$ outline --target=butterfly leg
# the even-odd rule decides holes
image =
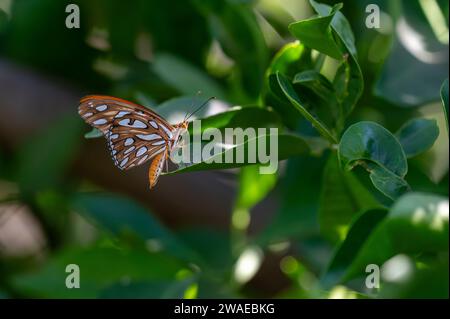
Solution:
[[[165,164],[166,168],[166,172],[169,172],[168,166],[169,154],[168,156],[169,152],[167,150],[166,153],[166,163]]]

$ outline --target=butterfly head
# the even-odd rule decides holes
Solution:
[[[188,120],[186,120],[182,122],[179,125],[179,126],[183,131],[187,131],[189,124]]]
[[[173,138],[172,151],[173,151],[177,148],[181,147],[182,146],[182,142],[183,136],[187,131],[188,130],[189,122],[186,120],[184,120],[184,121],[176,125],[175,124],[175,128]]]

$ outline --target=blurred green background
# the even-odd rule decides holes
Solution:
[[[386,1],[378,0],[344,1],[342,7],[300,0],[233,0],[109,1],[0,0],[0,298],[252,298],[448,298],[448,81],[448,0]],[[148,190],[147,166],[123,172],[114,167],[103,138],[87,139],[83,135],[91,130],[77,115],[78,100],[86,94],[106,94],[128,99],[155,109],[170,121],[189,111],[191,106],[211,96],[219,97],[199,115],[210,127],[278,127],[280,131],[280,168],[276,174],[260,175],[256,164],[239,168],[199,166],[162,177],[154,190]],[[68,289],[65,284],[68,263],[80,266],[80,289]],[[76,3],[80,10],[80,28],[66,29],[67,4]],[[368,264],[376,264],[381,270],[379,287],[371,289],[366,283]],[[376,4],[380,10],[379,28],[367,28],[368,4]]]

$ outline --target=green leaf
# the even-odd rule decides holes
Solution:
[[[276,183],[277,179],[277,173],[267,174],[261,174],[259,165],[250,165],[241,168],[239,176],[239,186],[236,200],[232,214],[231,221],[234,233],[234,248],[238,247],[239,249],[245,238],[244,233],[250,224],[250,209],[252,208],[267,196],[268,193],[272,190]]]
[[[338,242],[344,239],[350,226],[350,223],[355,215],[363,211],[380,206],[380,204],[376,201],[368,190],[360,183],[355,175],[351,172],[340,170],[339,163],[336,154],[332,153],[328,160],[323,173],[322,184],[319,207],[319,224],[321,233],[333,242]]]
[[[303,44],[298,41],[294,41],[286,44],[276,53],[271,62],[266,72],[267,79],[269,75],[279,72],[288,76],[293,76],[301,70],[301,60],[304,55],[306,49]]]
[[[131,232],[137,235],[145,241],[150,241],[154,242],[163,250],[170,252],[171,255],[190,260],[194,257],[192,251],[182,243],[145,208],[131,200],[114,195],[102,194],[79,194],[74,198],[72,206],[74,210],[80,213],[95,224],[117,236],[125,232]]]
[[[190,95],[194,94],[199,91],[201,91],[207,96],[215,96],[219,98],[224,98],[226,95],[222,88],[211,78],[205,73],[194,66],[183,60],[170,54],[163,54],[161,53],[156,56],[152,66],[153,70],[166,82],[183,94]]]
[[[206,170],[221,169],[226,169],[239,167],[254,164],[261,164],[262,168],[266,168],[271,164],[268,162],[262,162],[260,158],[256,157],[255,159],[256,163],[249,160],[249,146],[256,145],[256,154],[258,154],[259,145],[271,146],[271,140],[277,140],[278,146],[278,154],[276,155],[272,154],[273,157],[277,156],[278,161],[291,157],[309,153],[309,147],[303,138],[296,135],[288,134],[276,134],[270,133],[257,136],[248,140],[241,144],[233,144],[228,146],[227,149],[221,148],[221,151],[213,154],[206,154],[198,164],[193,161],[188,163],[176,170],[167,173],[168,175],[180,173]],[[194,142],[189,145],[193,150],[202,148],[202,146]],[[236,154],[244,154],[243,162],[236,162]],[[230,163],[224,162],[226,158],[231,158],[234,160]],[[190,151],[191,154],[196,153],[195,151]]]
[[[195,133],[201,133],[210,128],[224,129],[225,128],[243,128],[243,129],[251,127],[256,128],[266,128],[275,127],[282,131],[283,128],[278,113],[275,112],[268,109],[264,109],[259,107],[248,106],[246,107],[234,107],[227,111],[201,119],[201,129]],[[188,129],[191,134],[193,133],[193,128],[191,124]]]
[[[240,181],[236,204],[234,205],[239,209],[249,209],[255,205],[263,199],[267,194],[275,185],[277,178],[277,174],[261,174],[259,170],[259,165],[251,165],[242,168],[240,174]]]
[[[318,118],[322,120],[325,125],[332,128],[336,136],[340,133],[343,127],[344,119],[342,116],[340,109],[341,106],[336,95],[335,89],[332,83],[324,76],[316,70],[308,70],[296,74],[293,81],[297,92],[297,95],[302,97],[306,101],[308,106],[313,109]]]
[[[310,23],[316,23],[320,25],[327,21],[331,17],[332,38],[329,37],[327,32],[317,32],[313,35],[307,34],[309,37],[314,37],[314,43],[322,45],[326,43],[331,47],[332,45],[330,41],[334,40],[335,46],[342,52],[339,59],[343,61],[338,69],[334,78],[334,84],[337,96],[341,106],[341,112],[343,118],[347,117],[351,112],[362,94],[364,86],[364,81],[361,69],[358,63],[354,36],[350,24],[342,13],[339,10],[341,5],[336,5],[333,7],[310,0],[312,6],[319,15],[319,17],[314,19],[310,19]],[[290,28],[295,28],[295,24],[303,22],[302,21],[291,24]]]
[[[415,156],[429,149],[433,145],[439,134],[439,129],[436,120],[426,119],[413,119],[404,124],[401,128],[397,131],[396,136],[401,144],[404,151],[407,157],[410,158]]]
[[[330,15],[335,15],[331,22],[332,29],[333,29],[342,41],[348,51],[352,56],[356,56],[356,51],[355,40],[350,24],[343,14],[339,11],[342,7],[341,4],[338,4],[333,7],[325,4],[321,4],[313,0],[310,0],[310,4],[316,11],[320,16],[324,17]]]
[[[69,249],[55,256],[41,268],[32,273],[17,276],[12,279],[11,284],[18,292],[39,298],[94,298],[99,296],[104,289],[121,281],[130,282],[161,280],[174,280],[177,272],[183,269],[183,265],[173,258],[160,253],[151,253],[145,250],[130,250],[111,248],[91,248],[87,249]],[[76,264],[80,271],[80,289],[68,289],[65,284],[68,274],[65,267],[70,264]]]
[[[292,23],[289,26],[289,31],[306,46],[323,53],[337,60],[341,60],[343,55],[334,38],[330,24],[334,16],[334,13],[342,7],[342,4],[338,4],[332,9],[332,13],[321,17],[317,17]],[[320,37],[316,36],[320,34]]]
[[[304,71],[296,74],[293,80],[293,84],[298,84],[303,85],[312,89],[318,96],[323,98],[327,98],[331,95],[335,95],[333,84],[324,76],[320,73],[315,70],[307,70],[309,71]]]
[[[276,73],[275,76],[276,82],[279,87],[281,91],[294,107],[315,127],[322,136],[333,144],[337,143],[337,140],[332,131],[320,120],[306,109],[303,103],[286,77],[280,73]]]
[[[366,169],[370,173],[369,177],[373,184],[378,190],[391,199],[395,199],[399,197],[406,192],[410,190],[410,186],[408,184],[405,180],[389,170],[382,166],[375,164],[371,163],[367,163]]]
[[[386,209],[369,209],[371,210],[364,211],[355,217],[350,224],[350,228],[343,242],[338,246],[324,275],[321,280],[324,285],[328,286],[332,286],[340,282],[340,281],[350,265],[376,226],[385,218],[388,213]]]
[[[380,266],[388,259],[398,254],[416,255],[421,254],[437,254],[443,252],[448,252],[448,198],[422,193],[408,193],[397,200],[385,218],[380,222],[368,222],[368,229],[360,224],[367,218],[364,214],[353,225],[346,239],[338,249],[326,275],[330,278],[344,282],[353,278],[366,276],[365,269],[368,264],[376,264]]]
[[[378,124],[371,122],[362,121],[350,126],[343,135],[339,145],[338,152],[339,160],[343,168],[349,170],[357,165],[361,165],[370,173],[370,177],[375,187],[380,191],[391,199],[395,199],[409,188],[408,184],[403,179],[406,174],[408,169],[406,157],[400,144],[396,138],[387,130]]]
[[[441,88],[441,93],[440,93],[444,112],[447,126],[447,133],[448,131],[448,126],[449,106],[449,82],[447,78],[442,85]]]

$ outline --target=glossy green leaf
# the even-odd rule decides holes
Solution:
[[[319,96],[323,98],[327,98],[331,95],[335,95],[333,84],[324,76],[320,73],[315,70],[307,70],[309,71],[304,71],[296,74],[293,80],[293,84],[298,84],[306,86],[310,88]]]
[[[355,175],[351,172],[340,170],[339,163],[336,154],[333,153],[328,160],[323,173],[319,210],[319,224],[321,233],[333,242],[338,242],[344,239],[350,226],[350,223],[355,215],[363,211],[380,206],[380,204],[376,201],[368,190],[360,183]]]
[[[347,52],[343,56],[343,61],[338,69],[334,79],[334,84],[337,96],[341,105],[342,115],[344,118],[350,114],[362,94],[364,86],[364,81],[361,69],[358,62],[354,36],[350,24],[343,14],[338,10],[339,6],[333,7],[310,0],[311,5],[322,18],[332,15],[331,27],[335,34],[334,35],[339,41],[335,40],[337,45],[341,46],[340,41]],[[324,34],[316,34],[324,40]]]
[[[289,81],[285,76],[280,73],[276,73],[275,78],[279,87],[281,91],[290,102],[300,113],[303,116],[311,123],[324,138],[328,140],[332,143],[337,143],[336,137],[335,137],[333,132],[320,120],[306,109],[302,102],[300,98],[297,94]]]
[[[401,177],[397,175],[391,171],[382,166],[372,163],[367,163],[366,170],[370,173],[369,177],[373,184],[378,190],[391,199],[395,199],[399,197],[403,194],[410,190],[409,184]]]
[[[402,146],[405,154],[408,158],[413,157],[429,149],[433,145],[439,134],[439,129],[437,125],[436,120],[424,119],[413,119],[404,124],[401,128],[397,131],[396,136]]]
[[[395,199],[409,188],[407,184],[403,179],[406,174],[408,169],[406,157],[400,144],[396,138],[387,130],[378,124],[371,122],[362,121],[350,126],[343,135],[339,145],[338,152],[340,162],[343,168],[348,170],[352,169],[355,165],[361,165],[370,173],[370,177],[375,187],[380,191],[391,199]]]
[[[289,25],[289,31],[306,46],[316,50],[334,58],[334,59],[341,60],[343,55],[334,38],[330,24],[334,16],[334,13],[342,7],[342,4],[336,4],[331,13],[321,17],[316,17],[309,19],[296,22]],[[322,35],[319,37],[316,35]]]
[[[274,134],[270,133],[257,136],[248,140],[241,144],[234,144],[226,149],[222,148],[218,153],[208,154],[197,163],[193,161],[185,164],[178,169],[167,174],[171,174],[188,172],[206,170],[234,168],[254,164],[260,164],[262,169],[269,168],[271,164],[268,160],[261,161],[261,158],[256,157],[254,162],[249,160],[249,147],[256,146],[256,154],[258,154],[259,145],[271,146],[271,140],[277,140],[278,146],[278,155],[271,154],[278,157],[276,163],[271,163],[278,167],[277,161],[300,155],[309,153],[310,149],[304,139],[296,135],[288,134]],[[197,147],[197,152],[201,150],[204,145],[194,142],[188,146],[194,150],[190,154],[196,153],[195,150]],[[243,158],[242,162],[236,162],[236,154],[243,154]],[[224,162],[228,158],[232,158],[233,162]],[[266,154],[268,154],[266,149]]]
[[[298,96],[301,96],[303,100],[307,101],[306,105],[313,110],[317,117],[323,121],[326,126],[331,128],[337,135],[341,132],[344,123],[344,119],[341,113],[341,106],[332,83],[324,76],[316,70],[307,70],[296,74],[293,80],[294,85]]]
[[[266,128],[275,127],[281,130],[283,129],[279,115],[275,112],[268,109],[264,109],[259,107],[254,107],[250,106],[248,107],[234,107],[224,112],[204,118],[201,118],[201,129],[197,133],[203,132],[209,128],[216,128],[220,129],[229,128],[246,128],[250,127],[257,128]],[[193,133],[193,128],[191,124],[188,129],[191,134]]]

